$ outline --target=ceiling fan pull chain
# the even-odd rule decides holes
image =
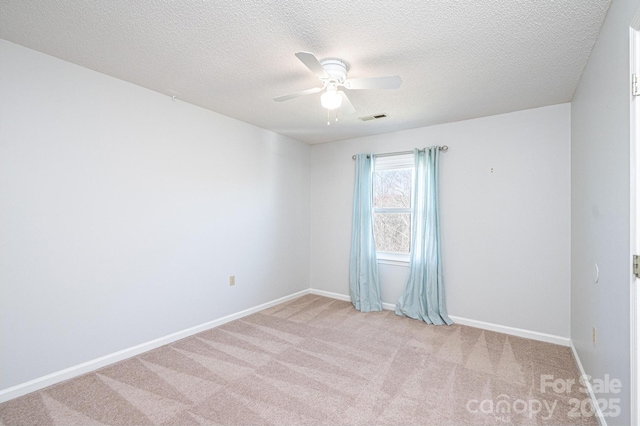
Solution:
[[[327,109],[327,125],[330,125],[330,111],[331,110]]]

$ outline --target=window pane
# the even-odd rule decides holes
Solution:
[[[412,168],[404,168],[402,169],[382,170],[376,171],[375,175],[374,190],[374,206],[380,208],[411,208],[411,194],[412,172]]]
[[[375,213],[374,218],[374,228],[376,247],[377,251],[400,253],[409,253],[411,237],[410,235],[411,223],[411,213]]]

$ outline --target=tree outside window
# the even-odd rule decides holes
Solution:
[[[412,158],[408,162],[406,158],[391,160],[384,158],[376,159],[376,169],[374,179],[374,229],[377,252],[408,254],[410,250],[412,205],[411,194],[414,168]]]

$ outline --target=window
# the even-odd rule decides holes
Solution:
[[[412,202],[412,187],[414,168],[414,159],[412,154],[408,155],[376,158],[373,190],[374,194],[374,228],[377,256],[381,261],[393,261],[408,262],[411,240]]]

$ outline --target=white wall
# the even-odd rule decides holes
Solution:
[[[28,49],[0,40],[0,369],[0,390],[59,370],[309,288],[309,146],[265,130],[211,112]],[[236,274],[236,287],[228,287],[228,275]]]
[[[542,108],[454,123],[312,146],[311,288],[348,295],[348,264],[350,245],[352,196],[354,177],[353,154],[361,152],[383,153],[433,145],[449,145],[449,152],[441,156],[441,230],[446,292],[449,314],[461,317],[569,338],[570,274],[570,104]],[[407,268],[403,266],[380,265],[383,302],[395,304],[403,289]]]
[[[602,380],[605,375],[622,380],[623,393],[597,395],[603,398],[620,398],[621,416],[607,419],[608,424],[631,424],[630,409],[630,284],[631,275],[630,230],[630,127],[629,26],[640,4],[637,0],[613,1],[572,102],[572,248],[571,337],[587,374]],[[594,263],[599,265],[600,279],[598,284],[594,284]],[[592,337],[592,326],[598,327],[598,344],[594,347]]]

